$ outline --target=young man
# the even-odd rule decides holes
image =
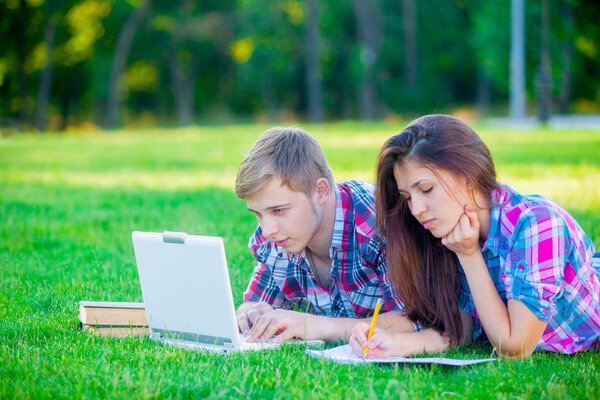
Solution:
[[[347,340],[355,324],[371,315],[379,298],[383,299],[382,312],[399,311],[380,315],[377,327],[393,325],[395,329],[414,331],[412,323],[400,312],[402,305],[388,279],[384,249],[375,231],[373,185],[355,181],[334,184],[333,177],[321,148],[312,136],[298,128],[272,128],[264,133],[251,148],[243,160],[238,171],[235,188],[236,195],[247,202],[248,209],[257,216],[259,226],[249,240],[249,247],[258,262],[244,296],[244,302],[237,310],[238,327],[251,341],[271,339],[279,343],[293,337],[306,339]]]

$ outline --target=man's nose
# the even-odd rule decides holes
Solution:
[[[267,218],[263,217],[261,225],[262,233],[263,236],[269,238],[273,236],[278,233],[279,229],[277,223],[271,218]]]

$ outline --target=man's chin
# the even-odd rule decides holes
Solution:
[[[301,247],[297,245],[289,244],[284,245],[286,246],[279,246],[284,249],[286,253],[291,254],[297,254],[302,253],[302,252],[305,248],[306,247]]]
[[[286,246],[282,248],[284,249],[286,253],[291,254],[297,254],[301,253],[304,249],[303,248],[299,249],[295,247],[291,246]]]

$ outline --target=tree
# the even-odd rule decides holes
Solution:
[[[511,0],[511,34],[510,57],[510,99],[509,114],[511,118],[524,118],[526,113],[525,98],[525,23],[524,0]]]
[[[52,85],[52,74],[53,70],[52,61],[52,51],[54,44],[56,17],[54,13],[54,5],[53,0],[47,0],[46,3],[47,15],[47,19],[44,31],[44,46],[46,57],[46,63],[41,72],[39,88],[36,103],[35,125],[37,130],[42,131],[47,128],[47,116],[48,104],[50,96],[50,92]]]
[[[322,92],[320,59],[320,34],[318,24],[319,14],[316,0],[305,0],[306,8],[305,31],[304,50],[305,54],[306,80],[307,97],[308,119],[312,122],[321,122],[323,118]]]
[[[562,10],[564,29],[563,28],[564,34],[560,57],[561,63],[560,90],[558,101],[558,106],[560,114],[567,114],[571,100],[571,90],[573,74],[573,48],[574,26],[574,17],[573,8],[570,1],[566,1],[562,6]]]
[[[358,39],[360,51],[360,57],[361,71],[359,93],[359,115],[362,120],[373,120],[376,116],[377,91],[375,66],[378,54],[378,50],[380,38],[380,31],[379,2],[375,0],[354,0],[354,8],[357,25]]]
[[[141,5],[132,11],[120,32],[116,43],[115,52],[108,84],[108,92],[104,122],[104,127],[111,130],[117,126],[120,102],[120,96],[118,84],[119,80],[125,69],[131,47],[136,31],[148,14],[151,6],[152,0],[141,0]]]
[[[417,86],[417,78],[418,64],[416,38],[416,13],[414,0],[402,0],[403,37],[405,58],[406,74],[406,84],[409,91],[415,93]]]
[[[20,110],[19,117],[22,124],[24,125],[29,122],[29,114],[27,108],[27,98],[28,96],[27,81],[25,70],[25,65],[28,49],[28,44],[26,40],[27,22],[29,18],[29,7],[26,0],[19,0],[19,4],[16,27],[17,68],[18,89],[20,101]]]
[[[548,0],[541,0],[540,19],[541,19],[540,30],[541,39],[540,42],[540,64],[539,69],[538,92],[539,113],[538,117],[540,121],[544,123],[548,121],[550,117],[551,99],[551,90],[552,86],[551,81],[551,67],[549,41],[549,30],[550,20],[549,15]]]

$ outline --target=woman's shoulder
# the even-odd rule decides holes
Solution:
[[[524,239],[535,241],[534,236],[542,237],[557,236],[568,237],[579,242],[589,243],[589,239],[579,224],[563,207],[553,200],[544,196],[535,194],[527,195],[522,195],[507,185],[500,187],[501,195],[497,198],[501,200],[492,206],[497,209],[493,214],[498,220],[500,228],[504,237],[515,239]]]
[[[547,225],[543,230],[552,229],[579,228],[573,217],[561,206],[551,199],[541,195],[533,194],[524,195],[519,193],[508,185],[502,185],[495,193],[493,205],[494,216],[499,219],[503,228],[510,233],[514,233],[523,229],[534,229],[537,227],[541,229],[539,225]]]

